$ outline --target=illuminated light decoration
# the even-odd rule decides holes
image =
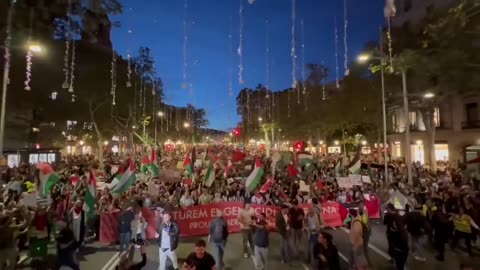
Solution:
[[[131,54],[130,49],[131,38],[132,30],[129,29],[128,32],[128,36],[129,36],[128,40],[129,42],[129,46],[127,54],[127,79],[126,86],[127,88],[131,88],[132,86],[131,80],[132,70],[131,66],[132,64],[132,58]]]
[[[388,44],[389,55],[390,67],[390,71],[393,71],[393,50],[392,46],[391,25],[391,17],[395,16],[397,10],[395,4],[395,0],[386,0],[386,3],[384,9],[384,15],[387,21],[387,33],[386,33]]]
[[[51,98],[52,100],[56,100],[58,93],[55,91],[51,93]]]
[[[73,104],[76,100],[76,95],[72,94],[71,97],[71,101]]]
[[[26,69],[26,77],[24,90],[29,91],[31,90],[30,84],[31,80],[31,74],[32,60],[33,54],[31,50],[29,49],[26,56],[26,64],[27,62]]]
[[[303,142],[299,141],[297,143],[296,141],[294,148],[298,151],[304,150],[303,149],[304,145]]]
[[[297,88],[296,71],[296,62],[295,31],[296,9],[295,10],[296,4],[295,0],[292,0],[291,5],[291,52],[292,70],[291,74],[292,78],[292,82],[291,91],[289,89],[288,94],[288,102],[287,100],[288,106],[288,118],[292,117],[291,116],[290,92],[295,90]]]
[[[69,63],[70,55],[69,57],[70,47],[70,19],[71,11],[71,0],[68,0],[66,13],[67,15],[67,22],[65,34],[65,47],[64,62],[64,66],[63,71],[65,76],[64,81],[62,84],[62,88],[64,89],[68,89],[70,88],[69,77],[70,74],[69,69]]]
[[[237,53],[239,57],[239,63],[238,67],[239,69],[238,74],[238,78],[239,84],[243,84],[244,82],[243,73],[244,69],[243,64],[243,30],[244,26],[243,9],[243,0],[238,0],[240,1],[239,14],[239,45],[237,49]]]
[[[188,1],[184,0],[184,6],[183,27],[183,36],[184,34],[183,41],[183,79],[181,87],[184,89],[188,89],[188,73],[187,75],[188,69],[187,46],[188,46],[188,32],[187,21]]]
[[[229,80],[228,84],[229,96],[233,97],[233,60],[231,54],[233,51],[233,28],[232,17],[230,17],[230,27],[228,39],[229,45],[229,49],[228,53],[229,57]]]
[[[338,49],[339,51],[338,44],[338,32],[337,19],[338,18],[334,17],[334,34],[335,52],[335,63],[336,81],[336,88],[338,89],[340,88],[339,77],[339,58]]]
[[[268,100],[269,98],[269,93],[268,88],[269,90],[270,72],[270,66],[269,55],[270,51],[269,46],[269,21],[267,18],[265,21],[266,26],[265,37],[266,48],[265,51],[265,64],[266,72],[265,70],[266,78],[266,96],[265,96]]]
[[[115,106],[116,104],[116,60],[116,55],[114,50],[112,50],[112,54],[111,71],[111,89],[110,93],[112,96],[112,106]]]
[[[347,0],[344,0],[344,62],[345,76],[349,76],[348,59],[348,40],[347,36],[348,32],[348,19]]]
[[[301,70],[302,74],[302,89],[303,87],[302,93],[304,96],[304,103],[305,111],[308,111],[307,94],[307,87],[305,71],[305,49],[304,26],[304,21],[302,18],[301,23],[301,34],[302,42],[301,46],[302,52],[301,64],[302,68]]]
[[[10,54],[11,38],[11,30],[12,26],[13,14],[15,6],[16,1],[12,1],[9,8],[7,17],[6,36],[4,43],[4,77],[5,81],[3,83],[8,85],[10,82],[9,76],[10,68],[11,52]]]
[[[75,76],[74,78],[75,66],[76,57],[75,48],[75,40],[72,40],[72,56],[70,70],[70,79],[69,92],[72,93],[74,92],[74,87],[73,87]]]

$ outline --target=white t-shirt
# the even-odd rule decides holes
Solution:
[[[247,209],[249,210],[243,209],[241,209],[239,213],[239,219],[242,221],[240,224],[241,229],[249,229],[251,224],[253,223],[252,217],[255,215],[254,209],[252,208]],[[243,221],[244,224],[242,224]]]

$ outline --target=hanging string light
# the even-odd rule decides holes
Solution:
[[[112,56],[111,69],[110,74],[111,72],[111,89],[110,93],[112,96],[112,106],[115,106],[116,104],[116,61],[117,61],[115,52],[116,51],[112,50]]]
[[[391,71],[393,71],[393,50],[392,46],[391,25],[391,17],[395,16],[397,11],[394,0],[386,0],[386,3],[384,9],[384,15],[387,21],[387,35],[386,33],[388,46],[389,55],[390,67]],[[379,49],[383,50],[383,47]]]
[[[291,12],[291,52],[292,70],[291,74],[292,78],[292,83],[291,90],[292,91],[288,91],[288,118],[292,117],[291,116],[291,115],[290,92],[295,90],[297,88],[296,73],[296,58],[295,37],[295,18],[296,20],[295,0],[292,0],[291,5],[292,3]]]
[[[339,77],[339,55],[338,50],[339,52],[338,39],[338,32],[337,19],[335,15],[334,20],[334,33],[335,51],[335,60],[336,84],[336,88],[338,89],[340,88]]]
[[[31,75],[32,59],[33,55],[32,51],[29,49],[26,56],[26,79],[24,83],[25,85],[24,89],[27,91],[30,91],[31,89],[30,87]]]
[[[10,0],[10,6],[8,10],[7,20],[6,33],[6,37],[4,43],[4,72],[3,83],[7,85],[10,83],[9,74],[10,70],[11,52],[10,54],[11,38],[11,30],[12,26],[13,14],[15,9],[15,5],[16,1],[12,0],[11,2]],[[4,106],[2,106],[2,118],[5,115]],[[5,102],[5,99],[2,100]],[[5,90],[3,93],[5,94]],[[1,134],[3,137],[3,133]],[[3,132],[3,128],[2,131]]]
[[[56,100],[58,93],[59,92],[53,91],[51,94],[50,98],[52,99],[50,100]]]
[[[266,48],[265,51],[265,64],[266,72],[265,70],[266,76],[266,99],[269,99],[269,91],[270,71],[270,60],[269,62],[270,57],[269,39],[269,21],[267,18],[265,21],[266,26],[265,37]]]
[[[68,0],[67,5],[66,17],[65,38],[65,45],[64,62],[64,66],[63,70],[65,77],[62,86],[63,89],[68,89],[70,88],[69,77],[70,74],[69,69],[69,63],[70,55],[69,57],[70,47],[70,26],[71,4],[71,0]]]
[[[127,79],[126,86],[127,88],[131,88],[132,86],[131,80],[132,70],[131,66],[132,64],[132,58],[130,48],[130,44],[128,49],[127,56]],[[131,38],[132,30],[128,30],[129,41],[129,45],[130,43]]]
[[[71,55],[72,53],[71,60],[70,73],[70,77],[69,92],[72,93],[74,92],[74,86],[73,88],[74,83],[75,75],[74,77],[75,67],[76,56],[75,47],[75,41],[73,38],[72,43],[72,50]]]
[[[304,21],[305,20],[301,19],[301,34],[302,42],[301,47],[302,51],[301,54],[302,54],[301,58],[301,62],[302,68],[301,67],[302,75],[302,93],[304,97],[304,103],[305,111],[309,110],[308,109],[307,96],[307,84],[306,80],[307,80],[306,76],[305,67],[305,46],[304,27]]]
[[[348,76],[349,74],[348,61],[348,39],[347,35],[348,31],[348,21],[347,4],[347,0],[344,0],[344,62],[345,76]]]
[[[239,15],[239,45],[237,51],[237,53],[239,57],[239,64],[238,66],[239,70],[238,74],[239,84],[243,84],[244,83],[243,72],[244,69],[243,64],[243,29],[244,25],[243,10],[243,0],[240,0]]]
[[[188,66],[187,50],[188,40],[188,28],[187,21],[188,1],[184,0],[184,6],[183,27],[183,36],[184,34],[183,41],[183,77],[182,88],[187,90],[188,86],[188,76],[187,78]]]
[[[73,104],[76,100],[76,95],[72,94],[71,97],[71,101]]]
[[[31,90],[30,84],[31,80],[31,73],[32,63],[33,53],[31,49],[32,48],[29,48],[26,55],[26,79],[24,83],[25,84],[25,88],[24,88],[27,92]],[[34,12],[32,8],[30,8],[29,25],[29,34],[28,38],[30,44],[31,41],[32,32],[33,26],[33,16]]]
[[[233,70],[232,72],[233,67],[233,63],[231,54],[233,50],[233,28],[232,17],[230,17],[230,30],[228,38],[229,46],[228,56],[229,58],[229,83],[228,81],[229,96],[232,97],[233,95]]]

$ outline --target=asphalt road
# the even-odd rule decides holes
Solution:
[[[423,263],[415,260],[410,256],[407,264],[408,269],[435,270],[452,270],[459,269],[460,262],[466,261],[474,264],[474,269],[480,269],[480,252],[476,250],[477,257],[472,258],[468,257],[464,251],[460,250],[453,252],[447,246],[446,253],[446,258],[445,262],[438,262],[434,259],[435,253],[431,248],[427,246],[426,251],[426,255],[427,261]],[[116,246],[105,247],[95,243],[91,243],[82,248],[79,254],[80,265],[81,269],[93,270],[113,270],[118,262],[118,254]],[[372,222],[372,235],[370,241],[369,255],[372,265],[371,269],[380,270],[388,270],[395,269],[393,265],[389,262],[389,257],[387,254],[387,242],[385,236],[385,226]],[[243,269],[247,269],[251,270],[255,269],[252,258],[243,258],[241,234],[233,234],[230,237],[226,247],[225,258],[226,269],[238,270]],[[281,270],[307,270],[312,268],[301,262],[294,262],[290,264],[282,264],[280,261],[280,239],[279,235],[275,233],[271,233],[270,238],[269,261],[266,269]],[[348,230],[343,228],[328,231],[333,235],[335,243],[340,253],[342,269],[348,269],[348,260],[351,246],[349,242],[348,234]],[[183,238],[177,251],[180,266],[194,247],[194,243],[198,238]],[[147,249],[147,264],[144,270],[157,270],[159,265],[158,248],[153,242]],[[54,257],[55,249],[51,247],[49,256],[50,264]],[[25,269],[32,269],[28,265],[29,259],[23,264]],[[137,250],[136,255],[136,261],[140,260],[139,252]]]

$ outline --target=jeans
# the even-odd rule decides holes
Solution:
[[[295,229],[291,230],[291,240],[293,252],[297,258],[298,259],[300,259],[300,253],[302,253],[303,247],[302,249],[303,245],[302,243],[304,231],[301,229]]]
[[[16,248],[7,248],[3,249],[0,249],[0,255],[1,253],[0,260],[0,270],[14,270],[16,266],[16,257],[18,252],[17,252]]]
[[[316,233],[310,233],[308,244],[307,262],[312,264],[314,263],[316,258],[314,257],[313,250],[315,245],[318,241],[318,238],[319,234],[315,232]]]
[[[252,250],[253,252],[254,247],[253,238],[253,234],[251,229],[242,229],[242,239],[244,254],[250,255],[250,251],[247,244],[247,242]]]
[[[169,249],[165,249],[159,248],[159,266],[158,270],[166,270],[166,262],[168,257],[172,263],[172,265],[174,269],[178,269],[178,264],[177,257],[175,251],[173,251]]]
[[[410,242],[412,255],[418,257],[425,258],[424,254],[424,242],[425,240],[424,236],[420,235],[421,236],[416,236],[410,235]]]
[[[126,251],[129,247],[129,246],[131,239],[131,232],[126,232],[128,233],[120,233],[120,252]]]
[[[288,237],[286,236],[282,236],[281,239],[281,247],[280,252],[281,258],[283,262],[288,262],[290,258],[290,251]]]
[[[221,270],[223,270],[224,264],[223,260],[226,242],[224,241],[218,243],[214,242],[212,243],[213,247],[213,254],[215,259],[216,265],[216,269]]]
[[[255,246],[255,261],[254,259],[255,264],[255,268],[258,270],[264,270],[267,262],[268,252],[268,248],[266,247],[261,247]]]

